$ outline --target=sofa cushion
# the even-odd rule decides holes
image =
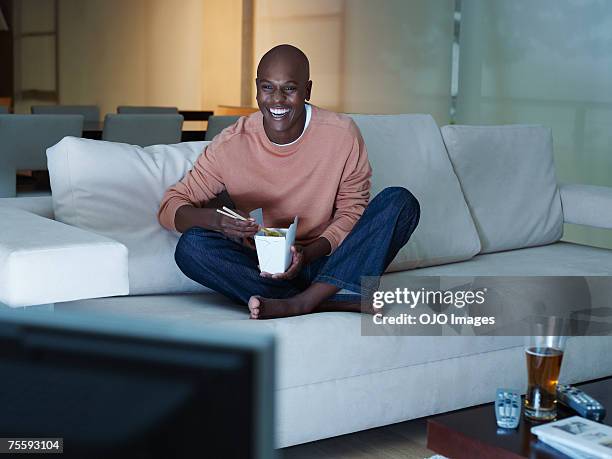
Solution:
[[[128,293],[128,267],[126,247],[115,241],[20,209],[0,205],[0,302],[11,307],[27,306],[105,296],[124,295]]]
[[[372,196],[378,194],[384,187],[401,186],[410,190],[420,202],[421,211],[420,222],[406,247],[402,248],[389,268],[390,271],[442,264],[469,259],[480,251],[480,241],[466,203],[448,157],[438,127],[430,115],[352,115],[364,138],[373,170],[372,185]]]
[[[238,306],[212,292],[187,295],[157,295],[87,300],[64,303],[55,309],[85,313],[120,315],[130,321],[142,318],[158,320],[170,327],[188,320],[191,325],[217,323],[250,331],[261,330],[273,332],[276,338],[277,447],[281,447],[405,420],[492,401],[495,391],[491,389],[505,384],[519,387],[526,382],[523,337],[451,336],[362,336],[361,315],[349,313],[324,313],[263,321],[249,320],[245,306]],[[612,359],[608,358],[612,337],[574,337],[569,339],[561,376],[563,382],[570,383],[599,378],[612,373]],[[398,272],[386,276],[406,276],[411,272]],[[461,390],[449,390],[458,383]],[[427,396],[422,396],[423,387],[427,388]]]
[[[561,239],[563,228],[563,217],[559,192],[554,169],[551,130],[541,126],[511,125],[507,126],[443,126],[442,133],[449,155],[476,225],[481,241],[483,253],[493,252],[552,243]]]
[[[229,300],[214,292],[187,295],[157,295],[135,296],[111,299],[104,298],[63,303],[59,310],[120,315],[132,319],[141,318],[160,320],[169,325],[188,321],[193,325],[216,323],[244,329],[271,332],[277,338],[277,389],[281,390],[329,381],[340,381],[347,378],[429,364],[433,362],[505,349],[516,348],[523,352],[524,337],[517,336],[363,336],[362,320],[369,320],[368,316],[350,313],[324,313],[261,321],[249,320],[246,307],[234,304]],[[410,272],[397,272],[383,277],[401,277],[410,276]],[[612,360],[608,359],[607,364],[598,370],[612,371]],[[604,338],[609,343],[612,339],[608,336],[584,338],[593,341]]]
[[[145,295],[108,299],[104,298],[63,303],[60,310],[87,313],[100,313],[159,320],[171,325],[185,320],[194,325],[215,323],[250,331],[255,330],[273,333],[277,340],[277,388],[282,389],[388,370],[400,367],[424,364],[437,360],[523,345],[523,337],[389,336],[362,336],[362,321],[370,317],[352,313],[333,313],[314,314],[262,321],[250,320],[246,306],[236,305],[216,292],[186,295]],[[396,275],[408,275],[404,271]]]
[[[59,221],[98,233],[123,243],[129,250],[129,272],[130,294],[185,292],[208,290],[182,274],[174,260],[174,252],[179,234],[170,232],[161,227],[157,220],[157,211],[165,190],[183,177],[208,142],[192,142],[173,145],[160,145],[143,148],[139,146],[67,137],[47,151],[55,218]]]
[[[468,261],[441,266],[432,267],[411,271],[409,275],[422,276],[594,276],[602,276],[606,278],[612,275],[612,250],[564,242],[558,242],[550,245],[502,252],[479,255]]]

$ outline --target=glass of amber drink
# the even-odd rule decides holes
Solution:
[[[527,418],[536,421],[549,421],[555,419],[557,412],[557,402],[556,393],[566,342],[566,331],[562,320],[551,317],[533,324],[532,328],[534,335],[526,337],[526,359],[528,379],[528,386],[524,404],[524,413]]]

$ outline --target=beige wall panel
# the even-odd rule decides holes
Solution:
[[[361,113],[431,113],[440,124],[447,124],[449,115],[451,50],[453,27],[453,1],[403,0],[343,0],[308,2],[296,0],[256,0],[255,47],[255,66],[263,53],[273,46],[282,43],[291,43],[301,48],[310,58],[313,84],[313,103],[338,111]]]
[[[96,104],[100,106],[102,115],[115,112],[118,105],[168,105],[177,106],[181,109],[202,109],[202,65],[205,30],[202,26],[204,0],[184,0],[179,4],[166,0],[60,0],[60,95],[62,104]]]
[[[32,36],[21,38],[21,86],[22,90],[34,90],[55,91],[55,65],[54,61],[55,49],[55,38],[52,36]]]
[[[204,0],[203,19],[204,36],[203,40],[202,97],[202,105],[204,109],[213,109],[220,105],[240,106],[241,96],[241,53],[242,31],[242,0]]]
[[[117,105],[128,104],[147,104],[146,95],[147,56],[145,0],[61,0],[59,21],[60,37],[60,103],[65,104],[96,104],[100,106],[102,115],[115,112]]]
[[[288,43],[300,48],[309,58],[313,85],[311,102],[316,105],[335,110],[342,110],[340,86],[342,80],[343,50],[343,35],[341,9],[341,1],[315,2],[316,8],[305,8],[301,2],[295,1],[280,2],[276,0],[257,0],[255,10],[255,43],[254,66],[255,70],[262,56],[271,48],[279,44]]]
[[[147,105],[176,106],[182,109],[200,110],[202,101],[202,71],[203,47],[206,31],[202,24],[204,5],[202,0],[183,0],[179,3],[166,0],[149,0],[147,10],[148,16],[147,25],[147,55],[146,78],[147,88],[146,95]]]

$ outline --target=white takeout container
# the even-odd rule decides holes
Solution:
[[[262,230],[254,236],[260,271],[272,274],[284,273],[290,265],[292,260],[291,247],[294,244],[298,221],[297,215],[289,228],[269,228],[267,229],[275,230],[283,234],[283,236],[266,236]],[[257,213],[258,209],[250,214],[256,219],[257,223],[263,226],[263,218],[261,218],[261,212]]]

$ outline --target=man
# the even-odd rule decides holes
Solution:
[[[369,205],[371,169],[365,145],[357,127],[350,117],[324,110],[306,103],[311,97],[312,83],[309,79],[309,61],[302,51],[290,45],[280,45],[267,52],[258,65],[256,83],[259,112],[241,119],[218,135],[197,160],[193,168],[181,181],[166,192],[157,217],[163,226],[183,233],[177,245],[175,259],[180,269],[190,278],[237,301],[247,304],[253,319],[275,318],[324,311],[361,311],[361,276],[380,276],[415,229],[419,218],[419,204],[410,192],[402,188],[386,188]],[[259,271],[252,238],[260,228],[252,219],[241,221],[202,207],[224,190],[228,192],[240,214],[247,217],[249,211],[262,207],[267,227],[288,227],[296,214],[299,218],[296,242],[292,249],[292,263],[286,272],[273,275]]]

